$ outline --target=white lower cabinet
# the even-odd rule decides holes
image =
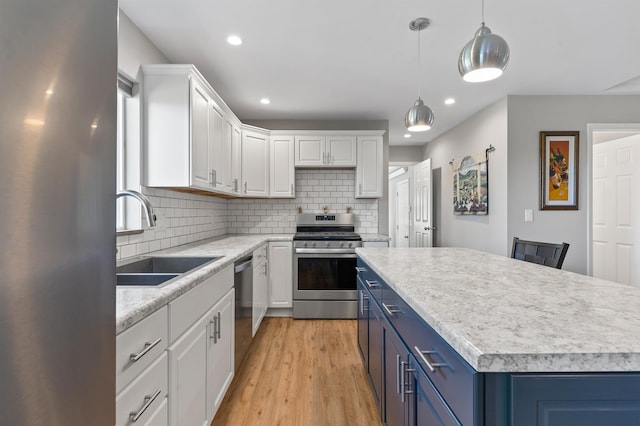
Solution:
[[[199,320],[168,349],[169,359],[170,410],[171,426],[208,425],[213,418],[234,376],[234,289],[231,289]]]
[[[167,425],[166,408],[163,417],[163,403],[166,407],[167,385],[167,356],[164,351],[149,367],[140,374],[116,396],[116,426],[127,426],[132,424],[153,425]]]
[[[208,333],[209,318],[205,316],[195,324],[168,349],[169,363],[170,426],[198,426],[207,424],[206,395],[206,380]]]
[[[207,418],[209,422],[213,419],[234,376],[234,326],[235,304],[235,292],[233,288],[216,304],[208,314],[209,326],[206,375],[207,379]]]
[[[269,289],[268,308],[292,308],[293,278],[293,273],[292,242],[270,242],[268,254],[269,284]]]
[[[253,297],[252,320],[252,334],[254,337],[263,319],[267,309],[268,299],[268,279],[267,244],[264,244],[253,252]]]

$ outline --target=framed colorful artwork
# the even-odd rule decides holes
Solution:
[[[578,210],[578,183],[579,137],[579,131],[540,131],[540,210]]]

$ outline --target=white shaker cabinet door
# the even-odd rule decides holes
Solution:
[[[209,332],[207,356],[207,418],[210,422],[215,415],[234,376],[234,332],[235,310],[235,291],[232,289],[213,307],[209,314]]]
[[[357,158],[358,158],[356,170],[356,191],[355,198],[380,198],[383,194],[383,178],[384,174],[383,165],[383,144],[381,136],[357,136]]]
[[[269,142],[266,134],[244,131],[242,135],[242,174],[243,178],[242,189],[242,195],[251,196],[265,197],[269,195]]]
[[[209,129],[209,111],[210,105],[208,96],[204,90],[196,81],[192,80],[191,83],[191,185],[199,188],[208,189],[212,189],[211,174],[211,170],[209,166],[210,150],[211,147]]]
[[[209,317],[205,317],[197,322],[179,339],[168,349],[169,361],[169,381],[170,425],[174,426],[195,425],[193,426],[205,425],[207,421],[206,396],[206,381],[208,330]]]
[[[295,197],[295,180],[294,157],[294,138],[290,136],[270,136],[270,197],[291,198]]]
[[[293,279],[293,263],[292,242],[271,242],[269,245],[268,263],[269,267],[269,308],[292,308]]]
[[[295,166],[324,166],[326,157],[325,152],[325,136],[295,136]]]
[[[339,167],[355,167],[357,162],[356,153],[356,136],[327,136],[325,145],[326,157],[326,163],[328,166]]]

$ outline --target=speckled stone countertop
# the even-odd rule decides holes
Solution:
[[[184,275],[160,288],[122,287],[116,287],[116,334],[118,334],[204,281],[209,277],[250,253],[262,244],[271,241],[292,241],[293,234],[289,235],[238,235],[209,240],[205,240],[148,254],[149,255],[213,256],[223,256],[223,257],[192,272]],[[117,264],[132,260],[127,259]]]
[[[477,371],[486,372],[575,372],[640,371],[640,288],[611,282],[509,258],[464,248],[358,248],[357,253],[383,279]]]
[[[390,237],[386,235],[378,234],[372,234],[368,233],[366,234],[360,234],[363,242],[388,242],[390,239]]]

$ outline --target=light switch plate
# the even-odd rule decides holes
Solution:
[[[533,211],[530,209],[525,209],[524,212],[524,221],[527,222],[532,222],[533,220]]]

